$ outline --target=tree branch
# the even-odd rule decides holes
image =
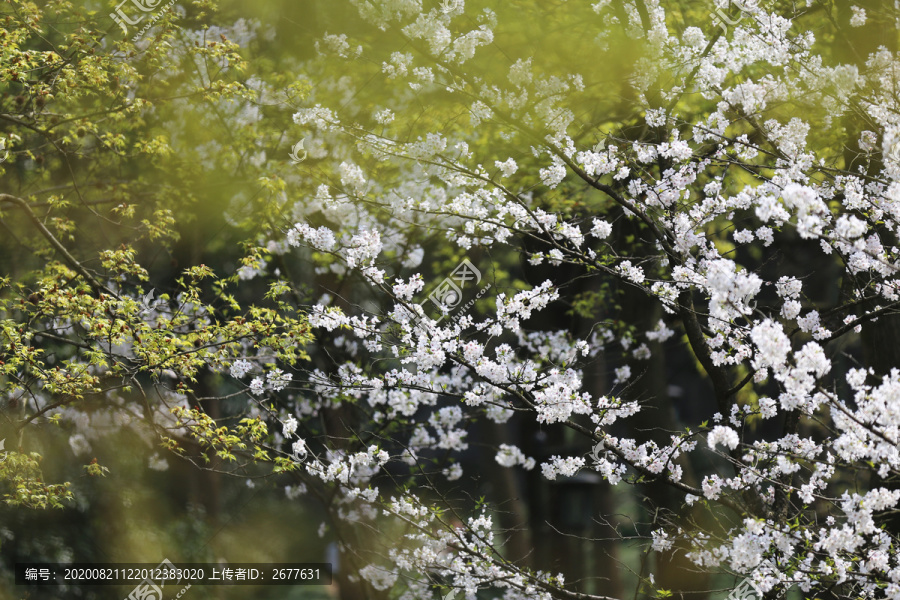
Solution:
[[[77,259],[73,257],[57,238],[52,234],[34,213],[29,205],[25,200],[5,193],[0,193],[0,202],[6,202],[14,204],[23,210],[38,230],[63,257],[66,262],[77,272],[83,277],[94,291],[98,293],[106,293],[118,299],[118,295],[113,292],[96,280]]]

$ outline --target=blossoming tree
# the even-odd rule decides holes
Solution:
[[[461,596],[524,599],[666,596],[711,585],[708,577],[686,582],[677,570],[735,573],[766,598],[797,589],[806,597],[900,598],[898,543],[900,356],[896,350],[900,205],[900,132],[896,8],[875,2],[852,7],[826,2],[663,3],[655,0],[585,3],[353,0],[319,7],[322,16],[340,14],[346,30],[322,32],[311,59],[297,62],[291,87],[272,73],[242,81],[228,41],[183,50],[208,53],[203,92],[225,95],[237,108],[224,120],[246,126],[245,111],[257,110],[239,141],[265,201],[231,212],[231,225],[251,234],[242,267],[229,276],[196,264],[162,296],[148,295],[147,274],[127,249],[102,248],[98,268],[73,255],[36,213],[37,199],[0,195],[60,258],[29,282],[7,282],[3,345],[6,397],[21,406],[16,431],[50,418],[77,423],[84,395],[100,396],[111,413],[138,410],[171,451],[183,453],[189,440],[220,459],[247,459],[258,472],[293,478],[291,494],[307,489],[328,506],[341,553],[345,597],[431,598],[455,588]],[[494,468],[500,490],[527,493],[521,482],[585,480],[605,491],[627,485],[649,500],[635,535],[644,553],[634,565],[638,591],[573,582],[533,557],[524,514],[540,507],[513,495],[486,503],[465,494],[467,480]],[[244,404],[228,418],[192,403],[197,373],[227,373]],[[665,385],[667,360],[703,377],[689,395]],[[61,366],[53,367],[32,339],[71,349]],[[564,432],[569,443],[553,453],[533,442]],[[16,475],[26,488],[21,504],[41,504],[31,477]],[[259,280],[268,283],[248,310],[239,301]],[[150,386],[136,400],[119,392],[119,386]],[[213,84],[215,60],[234,81]],[[609,523],[615,516],[598,505],[591,516]],[[285,139],[273,135],[288,114]],[[144,114],[132,99],[122,108]],[[50,72],[60,57],[43,57]],[[491,467],[470,460],[488,455]]]

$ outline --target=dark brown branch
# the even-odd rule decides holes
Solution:
[[[94,291],[98,293],[106,293],[118,299],[118,294],[116,294],[100,283],[91,275],[77,259],[75,259],[56,237],[52,234],[34,213],[28,203],[23,199],[4,193],[0,193],[0,202],[6,202],[14,204],[23,210],[38,230],[63,257],[66,262],[77,272],[83,277]]]

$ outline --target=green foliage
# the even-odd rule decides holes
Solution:
[[[152,430],[155,401],[147,388],[173,380],[172,393],[189,395],[203,373],[225,369],[249,347],[271,351],[270,361],[290,365],[309,358],[304,348],[311,340],[310,330],[283,280],[270,280],[267,294],[246,301],[236,287],[237,277],[216,266],[190,261],[173,276],[185,229],[194,221],[208,224],[206,205],[218,207],[227,182],[232,193],[253,188],[258,201],[242,232],[250,237],[284,220],[280,200],[287,183],[264,166],[247,163],[264,137],[272,144],[283,134],[277,123],[263,134],[253,121],[236,128],[222,115],[249,103],[260,106],[261,92],[247,85],[250,52],[223,34],[205,35],[218,10],[218,2],[192,1],[188,20],[180,23],[177,11],[161,11],[150,30],[123,38],[108,18],[82,2],[12,0],[0,6],[0,106],[5,128],[0,136],[10,156],[0,164],[0,221],[18,234],[0,243],[0,259],[6,275],[0,281],[0,380],[14,429],[30,452],[10,452],[0,469],[0,486],[8,503],[27,508],[59,507],[73,496],[67,485],[44,485],[39,467],[41,446],[31,428],[58,421],[68,406],[88,413],[105,405],[136,404]],[[226,445],[202,436],[207,450],[233,460],[230,450],[252,444],[255,460],[270,460],[260,443],[265,424],[247,422],[229,431]],[[268,63],[255,63],[256,77],[278,74],[286,102],[297,104],[309,94],[310,85]],[[241,255],[239,239],[215,240],[233,263],[262,268],[268,252],[249,243]],[[164,447],[183,453],[183,439],[157,431]],[[83,469],[89,476],[105,476],[108,470],[95,459]],[[233,143],[217,153],[210,145],[230,135]],[[209,424],[198,415],[192,431]],[[235,179],[223,181],[221,172],[235,173]]]
[[[22,453],[8,450],[0,464],[0,482],[4,482],[9,491],[3,494],[4,501],[10,506],[34,509],[57,508],[63,508],[64,502],[72,499],[72,493],[69,489],[70,483],[56,484],[43,483],[40,465],[42,458],[38,453]]]

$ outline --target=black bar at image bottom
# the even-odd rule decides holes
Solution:
[[[175,564],[167,559],[159,563],[15,563],[15,585],[68,585],[75,586],[98,585],[134,585],[155,586],[158,590],[165,586],[208,585],[332,585],[332,565],[328,563],[187,563]]]

